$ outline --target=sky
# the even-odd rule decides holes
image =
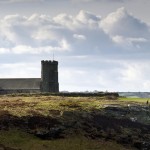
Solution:
[[[135,92],[149,91],[150,87],[150,16],[150,1],[148,0],[54,0],[0,0],[0,78],[39,78],[41,75],[41,60],[53,60],[53,53],[54,55],[54,59],[59,62],[59,79],[60,91],[109,91],[113,92],[124,91],[137,91]]]

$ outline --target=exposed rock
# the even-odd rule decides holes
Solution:
[[[145,106],[137,105],[133,104],[135,105],[124,106],[126,107],[121,107],[117,105],[105,105],[105,107],[104,105],[105,109],[104,113],[108,116],[112,116],[116,118],[124,118],[129,119],[134,122],[139,122],[145,124],[150,125],[150,108],[149,106]]]
[[[48,129],[50,130],[38,130],[33,134],[36,136],[44,140],[51,139],[55,139],[64,137],[62,135],[62,133],[63,129],[59,127],[54,127],[52,128]]]

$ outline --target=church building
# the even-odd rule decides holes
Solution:
[[[58,74],[58,61],[47,61],[42,60],[41,63],[41,78],[0,78],[0,94],[4,94],[19,93],[36,93],[43,92],[58,93],[59,91]]]

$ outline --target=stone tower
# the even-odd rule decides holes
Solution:
[[[58,74],[58,61],[46,61],[42,60],[41,63],[41,92],[50,92],[55,93],[59,92]]]

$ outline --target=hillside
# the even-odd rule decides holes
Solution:
[[[54,150],[88,150],[101,149],[110,150],[108,149],[115,150],[140,149],[146,150],[150,149],[150,112],[150,108],[147,103],[146,105],[147,99],[131,98],[119,98],[107,96],[101,97],[76,97],[41,95],[31,95],[25,94],[23,95],[8,95],[0,96],[0,148],[6,150],[31,150],[47,150],[51,149]]]

